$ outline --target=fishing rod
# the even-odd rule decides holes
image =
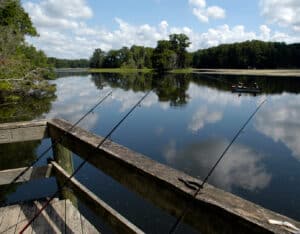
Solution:
[[[38,211],[34,216],[24,227],[20,232],[22,234],[34,221],[50,203],[59,193],[61,189],[65,187],[68,183],[78,172],[87,162],[89,157],[87,157],[74,171],[65,181],[62,186],[58,189]],[[102,146],[103,144],[113,133],[127,118],[141,103],[149,94],[152,90],[150,90],[130,109],[127,113],[110,131],[100,142],[94,149],[95,150]]]
[[[71,131],[84,119],[91,113],[101,104],[112,94],[112,91],[110,91],[102,98],[91,108],[80,118],[62,135],[59,139],[54,141],[47,149],[42,152],[40,156],[39,156],[28,166],[13,179],[8,185],[9,186],[10,186],[16,182],[33,166],[41,159],[55,146],[62,141],[69,131]]]
[[[209,172],[202,182],[201,184],[196,183],[198,184],[192,183],[193,187],[197,186],[198,187],[196,191],[193,196],[193,200],[191,201],[192,203],[200,191],[204,186],[218,165],[224,157],[227,152],[232,145],[251,120],[262,106],[266,101],[266,99],[259,104],[255,110],[245,122],[240,129],[239,129],[230,142],[222,153]],[[188,212],[188,205],[186,205],[186,206],[182,213],[177,219],[172,226],[169,232],[169,234],[175,233],[180,223],[181,223],[185,216]],[[188,185],[189,183],[180,178],[180,182],[181,181]]]

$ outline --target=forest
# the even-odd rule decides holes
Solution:
[[[189,55],[186,49],[190,45],[189,38],[184,34],[172,34],[169,36],[169,40],[158,40],[156,48],[152,48],[141,46],[134,45],[130,48],[124,47],[118,50],[111,50],[107,53],[100,49],[101,48],[96,49],[90,59],[90,68],[135,68],[139,69],[146,68],[153,68],[160,71],[182,68],[188,67],[190,64]]]
[[[261,69],[268,68],[272,69],[281,68],[300,68],[300,44],[292,44],[288,45],[284,43],[276,42],[266,42],[255,40],[249,41],[238,43],[219,45],[219,46],[207,49],[199,50],[193,53],[192,67],[197,68],[256,68]]]
[[[89,67],[90,62],[89,59],[62,59],[53,57],[49,57],[48,60],[49,63],[56,68],[85,68]]]
[[[127,46],[117,50],[111,50],[107,52],[104,51],[100,48],[95,49],[89,60],[85,59],[65,59],[49,58],[49,62],[56,68],[90,67],[91,68],[132,68],[139,69],[148,68],[160,71],[190,67],[192,59],[191,54],[187,52],[187,48],[190,44],[189,38],[184,34],[171,34],[168,40],[158,40],[156,48],[147,47],[134,45],[129,48]]]
[[[165,70],[180,69],[189,67],[198,68],[220,68],[257,69],[297,68],[300,68],[300,44],[289,44],[278,42],[267,42],[255,40],[229,44],[225,44],[206,49],[201,49],[195,52],[190,53],[186,50],[190,44],[189,38],[183,34],[173,34],[169,36],[169,40],[161,40],[157,42],[156,48],[147,47],[134,45],[130,48],[124,47],[118,50],[111,50],[106,52],[99,48],[95,49],[89,60],[85,59],[70,60],[50,58],[49,60],[56,68],[67,67],[114,68],[135,68],[139,69],[146,68],[155,69],[161,71]]]

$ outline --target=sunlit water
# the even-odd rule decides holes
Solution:
[[[157,161],[183,171],[202,180],[239,129],[260,103],[267,98],[266,102],[232,146],[211,177],[208,182],[218,187],[261,205],[267,208],[291,217],[300,220],[300,111],[300,81],[294,78],[281,78],[209,77],[197,75],[168,75],[164,78],[152,77],[152,75],[138,75],[100,74],[63,77],[54,81],[57,86],[57,98],[52,104],[51,111],[38,118],[62,118],[73,123],[91,108],[99,99],[112,90],[112,96],[84,120],[79,126],[104,137],[113,127],[147,91],[153,89],[147,98],[117,130],[112,136],[112,140],[124,145]],[[90,165],[86,165],[76,177],[109,204],[144,230],[153,233],[166,232],[174,222],[174,218],[145,201]],[[56,183],[54,179],[32,182],[18,187],[17,191],[7,196],[7,201],[14,201],[21,198],[28,199],[43,197],[55,191]],[[230,86],[239,80],[256,82],[261,86],[263,93],[256,96],[231,93]],[[41,153],[50,142],[46,139],[40,146],[38,142],[27,147],[33,158]],[[96,218],[82,206],[82,210],[92,219]],[[183,226],[182,232],[192,231],[189,227]],[[75,156],[75,167],[81,161]],[[17,150],[6,150],[11,153]],[[47,161],[42,159],[41,165]],[[5,151],[2,147],[1,154]]]

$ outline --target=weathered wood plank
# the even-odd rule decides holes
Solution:
[[[75,230],[78,232],[76,233],[85,234],[82,232],[81,219],[81,214],[77,211],[69,200],[66,200],[66,214],[67,212],[66,220],[66,224],[69,228],[71,230]],[[73,232],[68,232],[68,229],[66,233],[69,234]]]
[[[15,182],[25,182],[31,180],[38,179],[47,178],[51,175],[51,171],[52,165],[46,165],[48,166],[35,167],[31,167]],[[22,172],[27,168],[18,168],[16,169],[12,169],[4,170],[0,171],[0,185],[4,185],[9,184]]]
[[[47,120],[43,120],[41,121],[20,122],[16,123],[8,123],[0,124],[0,144],[9,143],[20,142],[29,141],[40,140],[47,137],[48,136],[47,131],[47,124],[46,126]]]
[[[1,208],[0,213],[1,218],[0,231],[1,233],[10,234],[14,234],[16,229],[18,219],[20,212],[20,206],[16,205],[15,205],[8,208],[7,207]]]
[[[142,155],[132,151],[125,147],[109,141],[102,145],[100,149],[95,149],[97,145],[101,142],[103,138],[90,133],[78,127],[68,133],[63,145],[90,162],[90,163],[118,181],[133,191],[139,194],[159,207],[178,217],[186,206],[190,204],[194,191],[184,185],[179,179],[180,178],[200,183],[202,182],[186,174],[156,162]],[[287,217],[283,216],[240,198],[234,195],[207,184],[189,208],[190,212],[185,217],[185,221],[204,233],[289,233],[283,227],[270,224],[267,220],[271,219],[287,221],[299,227],[300,223]],[[69,129],[71,124],[63,120],[55,119],[48,122],[49,130],[50,138],[57,139]]]
[[[99,233],[95,227],[87,220],[83,217],[80,213],[72,204],[69,200],[62,200],[54,199],[34,222],[25,230],[24,234],[28,234],[53,233],[75,233],[82,234],[82,229],[84,234],[95,233]],[[19,233],[32,218],[39,209],[45,204],[45,200],[40,201],[29,202],[24,204],[19,204],[6,207],[0,208],[0,233],[15,233]],[[77,217],[74,219],[72,218]]]
[[[96,234],[100,232],[94,227],[95,226],[90,225],[88,221],[84,216],[80,215],[82,228],[82,233],[85,234]]]
[[[61,233],[61,231],[54,221],[52,210],[52,204],[51,204],[44,210],[43,210],[41,214],[36,218],[32,224],[33,233],[38,233],[36,234],[43,233]],[[37,209],[41,209],[43,205],[43,202],[35,201],[34,204],[37,208]]]
[[[69,184],[71,188],[75,190],[77,194],[81,194],[82,197],[85,197],[85,200],[88,201],[88,205],[94,210],[96,209],[98,215],[99,215],[118,233],[145,233],[137,227],[112,208],[93,193],[79,182],[79,181],[72,177]],[[62,176],[65,180],[71,176],[62,168],[55,162],[51,162],[53,166],[53,170],[57,173],[58,176]]]
[[[49,210],[52,215],[51,216],[53,221],[61,232],[62,233],[72,233],[76,232],[77,233],[81,233],[81,229],[83,229],[80,227],[81,223],[80,220],[73,219],[74,216],[80,216],[80,214],[78,210],[73,206],[69,200],[60,200],[62,201],[52,203],[48,210]],[[93,227],[89,222],[88,223],[89,226]],[[73,225],[70,225],[71,221]]]
[[[34,215],[37,210],[35,206],[27,204],[22,204],[20,209],[20,213],[18,219],[15,233],[20,233],[20,232],[23,228]],[[32,227],[32,225],[25,230],[24,234],[30,234],[33,232]]]

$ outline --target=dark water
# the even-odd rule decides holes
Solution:
[[[113,140],[160,162],[183,171],[202,180],[235,134],[261,101],[267,98],[267,101],[236,141],[210,179],[209,183],[275,211],[291,217],[300,220],[300,94],[300,80],[295,78],[235,77],[188,75],[167,75],[163,77],[156,77],[149,74],[123,75],[116,74],[70,76],[53,81],[57,86],[56,99],[44,114],[39,113],[35,118],[51,118],[58,117],[74,122],[78,119],[105,94],[112,89],[114,95],[81,123],[80,126],[104,137],[109,131],[144,94],[148,90],[154,89],[142,104],[112,136]],[[108,203],[126,217],[147,232],[156,233],[166,233],[174,221],[173,217],[156,208],[99,171],[87,164],[76,177]],[[34,159],[50,142],[46,140],[42,142],[25,143],[10,145],[0,145],[0,169],[24,166]],[[44,181],[35,181],[13,188],[17,192],[9,191],[2,195],[10,202],[18,200],[22,193],[23,199],[32,199],[48,195],[56,189],[55,179]],[[262,93],[257,96],[231,93],[230,87],[239,81],[250,83],[256,82],[262,89]],[[96,225],[102,227],[90,211],[82,205],[81,210],[92,219]],[[190,227],[182,225],[181,233],[193,232]],[[78,157],[74,156],[75,166],[81,161]],[[44,164],[47,160],[42,160],[39,164]],[[13,155],[18,155],[16,159]]]

